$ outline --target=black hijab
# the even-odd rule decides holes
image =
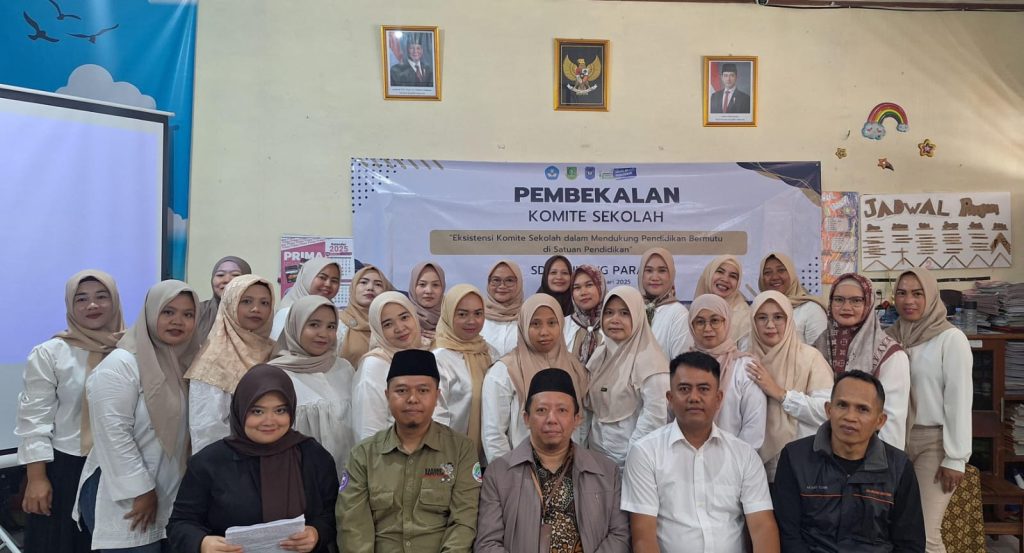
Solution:
[[[569,259],[561,255],[556,255],[549,258],[545,263],[541,278],[541,284],[536,293],[544,293],[554,297],[561,307],[564,314],[572,314],[574,311],[572,296],[572,287],[573,267]],[[568,269],[569,275],[569,288],[564,292],[556,292],[550,289],[548,285],[548,274],[556,260],[564,262]]]

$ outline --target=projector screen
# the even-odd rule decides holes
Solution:
[[[117,282],[126,322],[129,326],[140,313],[146,290],[161,279],[166,265],[164,257],[169,184],[168,114],[27,90],[0,86],[0,220],[5,231],[0,236],[0,257],[7,269],[1,279],[4,308],[0,323],[0,423],[0,451],[18,446],[13,433],[24,365],[30,349],[66,328],[64,289],[68,277],[84,268],[96,268],[110,273]]]

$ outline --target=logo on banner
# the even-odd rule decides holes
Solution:
[[[613,173],[610,171],[602,171],[600,174],[600,179],[605,180],[609,180],[614,178]]]
[[[566,167],[566,176],[569,180],[573,180],[577,178],[578,174],[578,168],[574,166]]]
[[[621,180],[633,178],[637,177],[637,171],[635,167],[631,168],[617,168],[613,169],[613,175],[616,180]]]
[[[545,169],[545,175],[548,180],[556,180],[559,175],[559,169],[553,165],[549,166]]]
[[[587,166],[589,167],[586,167],[584,172],[586,180],[592,180],[595,178],[596,174],[596,168],[591,166]]]

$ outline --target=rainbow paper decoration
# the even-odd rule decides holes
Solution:
[[[907,132],[909,127],[908,120],[905,110],[897,104],[889,102],[884,102],[875,106],[870,113],[862,129],[862,135],[866,138],[876,140],[880,140],[885,136],[886,132],[883,123],[885,119],[890,118],[894,119],[898,123],[896,128],[898,132]]]

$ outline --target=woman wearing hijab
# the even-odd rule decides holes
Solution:
[[[389,291],[381,294],[374,299],[369,308],[369,322],[371,330],[370,350],[362,359],[358,368],[352,396],[353,422],[357,443],[390,426],[395,421],[390,413],[385,395],[387,376],[393,356],[396,352],[409,349],[429,349],[422,338],[418,320],[415,315],[415,307],[405,295],[399,292]]]
[[[912,412],[910,418],[906,452],[913,465],[920,485],[926,534],[926,552],[931,553],[945,552],[940,530],[943,515],[953,492],[963,477],[966,463],[972,452],[973,355],[966,336],[945,319],[946,310],[940,298],[936,279],[928,270],[919,268],[904,272],[898,279],[894,295],[894,302],[900,318],[886,331],[905,347],[910,363]]]
[[[545,263],[541,276],[541,283],[536,293],[545,293],[555,298],[558,302],[564,313],[569,314],[573,312],[572,297],[572,283],[573,267],[567,257],[560,255],[551,256]]]
[[[567,345],[572,353],[585,365],[603,339],[600,328],[601,320],[601,304],[607,289],[605,279],[600,269],[592,265],[579,265],[572,274],[572,309],[566,317],[564,334]]]
[[[349,290],[349,303],[340,314],[338,334],[339,356],[347,360],[353,367],[357,367],[363,357],[370,349],[371,329],[369,319],[369,309],[375,298],[384,292],[394,290],[392,284],[386,279],[381,271],[372,265],[365,265],[354,274]]]
[[[591,378],[585,405],[591,416],[588,447],[607,456],[622,467],[630,446],[637,440],[667,423],[669,410],[666,397],[670,386],[669,361],[655,339],[647,320],[643,297],[636,289],[620,285],[609,292],[602,306],[602,325],[605,341],[594,353],[587,365]]]
[[[768,404],[764,442],[758,453],[764,462],[769,482],[773,482],[781,449],[790,442],[814,434],[826,418],[824,405],[829,400],[834,379],[831,367],[814,347],[805,344],[796,336],[792,306],[786,296],[771,289],[758,295],[754,300],[752,321],[754,330],[752,352],[756,358],[747,368],[748,373],[768,397]]]
[[[729,432],[756,449],[761,447],[764,440],[767,399],[764,393],[747,372],[755,358],[748,353],[739,351],[734,340],[729,337],[732,311],[724,299],[714,294],[704,294],[696,298],[690,307],[690,321],[695,350],[705,353],[715,358],[720,366],[720,388],[724,395],[714,421],[720,428]]]
[[[518,346],[518,330],[517,323],[524,296],[523,289],[523,278],[521,270],[517,264],[509,260],[501,260],[494,264],[488,274],[485,301],[485,320],[481,335],[497,352],[499,356],[504,355]]]
[[[274,315],[270,336],[275,340],[279,337],[284,328],[291,306],[300,298],[310,295],[318,295],[333,300],[340,288],[341,266],[338,262],[326,257],[317,257],[307,261],[301,266],[295,283],[281,300],[277,311]]]
[[[639,268],[638,284],[643,296],[646,318],[655,338],[667,359],[671,359],[688,350],[692,342],[689,332],[688,317],[688,310],[677,300],[675,287],[676,267],[672,256],[665,248],[650,248],[642,256]]]
[[[185,375],[190,381],[188,404],[189,408],[189,422],[193,452],[198,452],[208,445],[229,435],[231,395],[241,377],[254,365],[266,362],[274,351],[274,341],[269,338],[272,322],[274,295],[269,281],[256,275],[242,275],[234,279],[226,286],[215,323],[207,342]]]
[[[487,373],[483,386],[482,417],[484,452],[489,462],[507,453],[529,436],[529,429],[523,419],[523,406],[533,376],[539,371],[549,368],[561,368],[570,374],[577,389],[577,397],[585,397],[588,386],[587,369],[568,351],[563,338],[564,317],[557,300],[546,294],[535,294],[524,303],[518,317],[518,345],[494,364]],[[582,424],[575,437],[586,435]]]
[[[832,288],[830,296],[830,310],[827,329],[814,344],[832,367],[837,376],[846,371],[858,370],[871,374],[880,380],[885,392],[884,411],[888,419],[879,432],[879,438],[902,451],[906,445],[906,426],[910,401],[911,379],[909,358],[899,343],[882,329],[874,310],[874,298],[872,281],[855,273],[848,273],[840,276]]]
[[[454,287],[444,296],[437,328],[434,353],[440,375],[440,399],[434,413],[433,419],[468,437],[477,445],[478,453],[482,454],[481,429],[481,410],[483,382],[489,368],[498,357],[497,352],[480,335],[484,319],[484,297],[478,289],[468,284],[461,284]]]
[[[787,296],[794,308],[795,332],[807,345],[813,345],[829,326],[826,311],[826,306],[822,305],[820,299],[807,293],[800,282],[792,258],[780,252],[772,252],[762,260],[760,267],[759,286],[760,291],[775,290]]]
[[[279,368],[268,365],[254,366],[239,382],[231,406],[231,436],[216,442],[191,458],[176,498],[167,531],[173,550],[182,553],[214,551],[241,551],[226,544],[224,535],[228,527],[245,526],[304,516],[306,524],[302,532],[293,534],[280,543],[280,548],[301,553],[328,551],[336,538],[335,506],[339,484],[332,455],[314,440],[290,428],[296,416],[296,392],[289,377]]]
[[[732,255],[722,255],[715,258],[707,265],[698,281],[695,292],[695,297],[705,294],[715,294],[726,300],[732,310],[730,335],[740,351],[748,351],[750,346],[751,320],[751,310],[740,290],[742,279],[742,266],[738,258]]]
[[[251,266],[244,260],[235,256],[226,256],[218,260],[214,266],[211,277],[212,298],[201,302],[199,309],[199,315],[194,340],[200,345],[205,342],[213,326],[224,289],[229,282],[236,277],[245,274],[251,274]]]
[[[168,280],[154,285],[146,295],[143,311],[117,344],[117,348],[98,364],[86,383],[90,423],[94,444],[84,466],[74,518],[83,521],[92,534],[91,547],[95,550],[126,549],[147,553],[159,553],[164,545],[165,529],[190,451],[186,391],[183,375],[190,359],[195,355],[193,338],[199,301],[193,290],[182,281]]]
[[[85,399],[85,381],[92,371],[115,347],[124,325],[118,293],[114,279],[106,273],[98,270],[85,270],[74,275],[66,282],[65,295],[67,329],[32,349],[24,372],[24,387],[18,402],[18,416],[15,434],[19,439],[18,463],[26,466],[27,482],[21,509],[27,514],[24,549],[30,553],[54,551],[77,553],[90,551],[90,536],[79,529],[71,517],[83,465],[92,446],[92,437]]]
[[[433,343],[435,336],[435,332],[442,309],[441,304],[445,294],[446,285],[444,272],[440,265],[430,262],[425,262],[417,265],[412,270],[409,289],[409,298],[416,309],[416,315],[419,321],[423,338]]]
[[[334,458],[338,475],[342,472],[355,439],[351,424],[352,385],[355,371],[348,361],[336,355],[338,314],[332,301],[320,296],[307,296],[294,303],[284,330],[275,347],[277,354],[268,364],[284,369],[286,375],[290,378],[296,394],[296,403],[292,419],[296,430],[317,440]]]

